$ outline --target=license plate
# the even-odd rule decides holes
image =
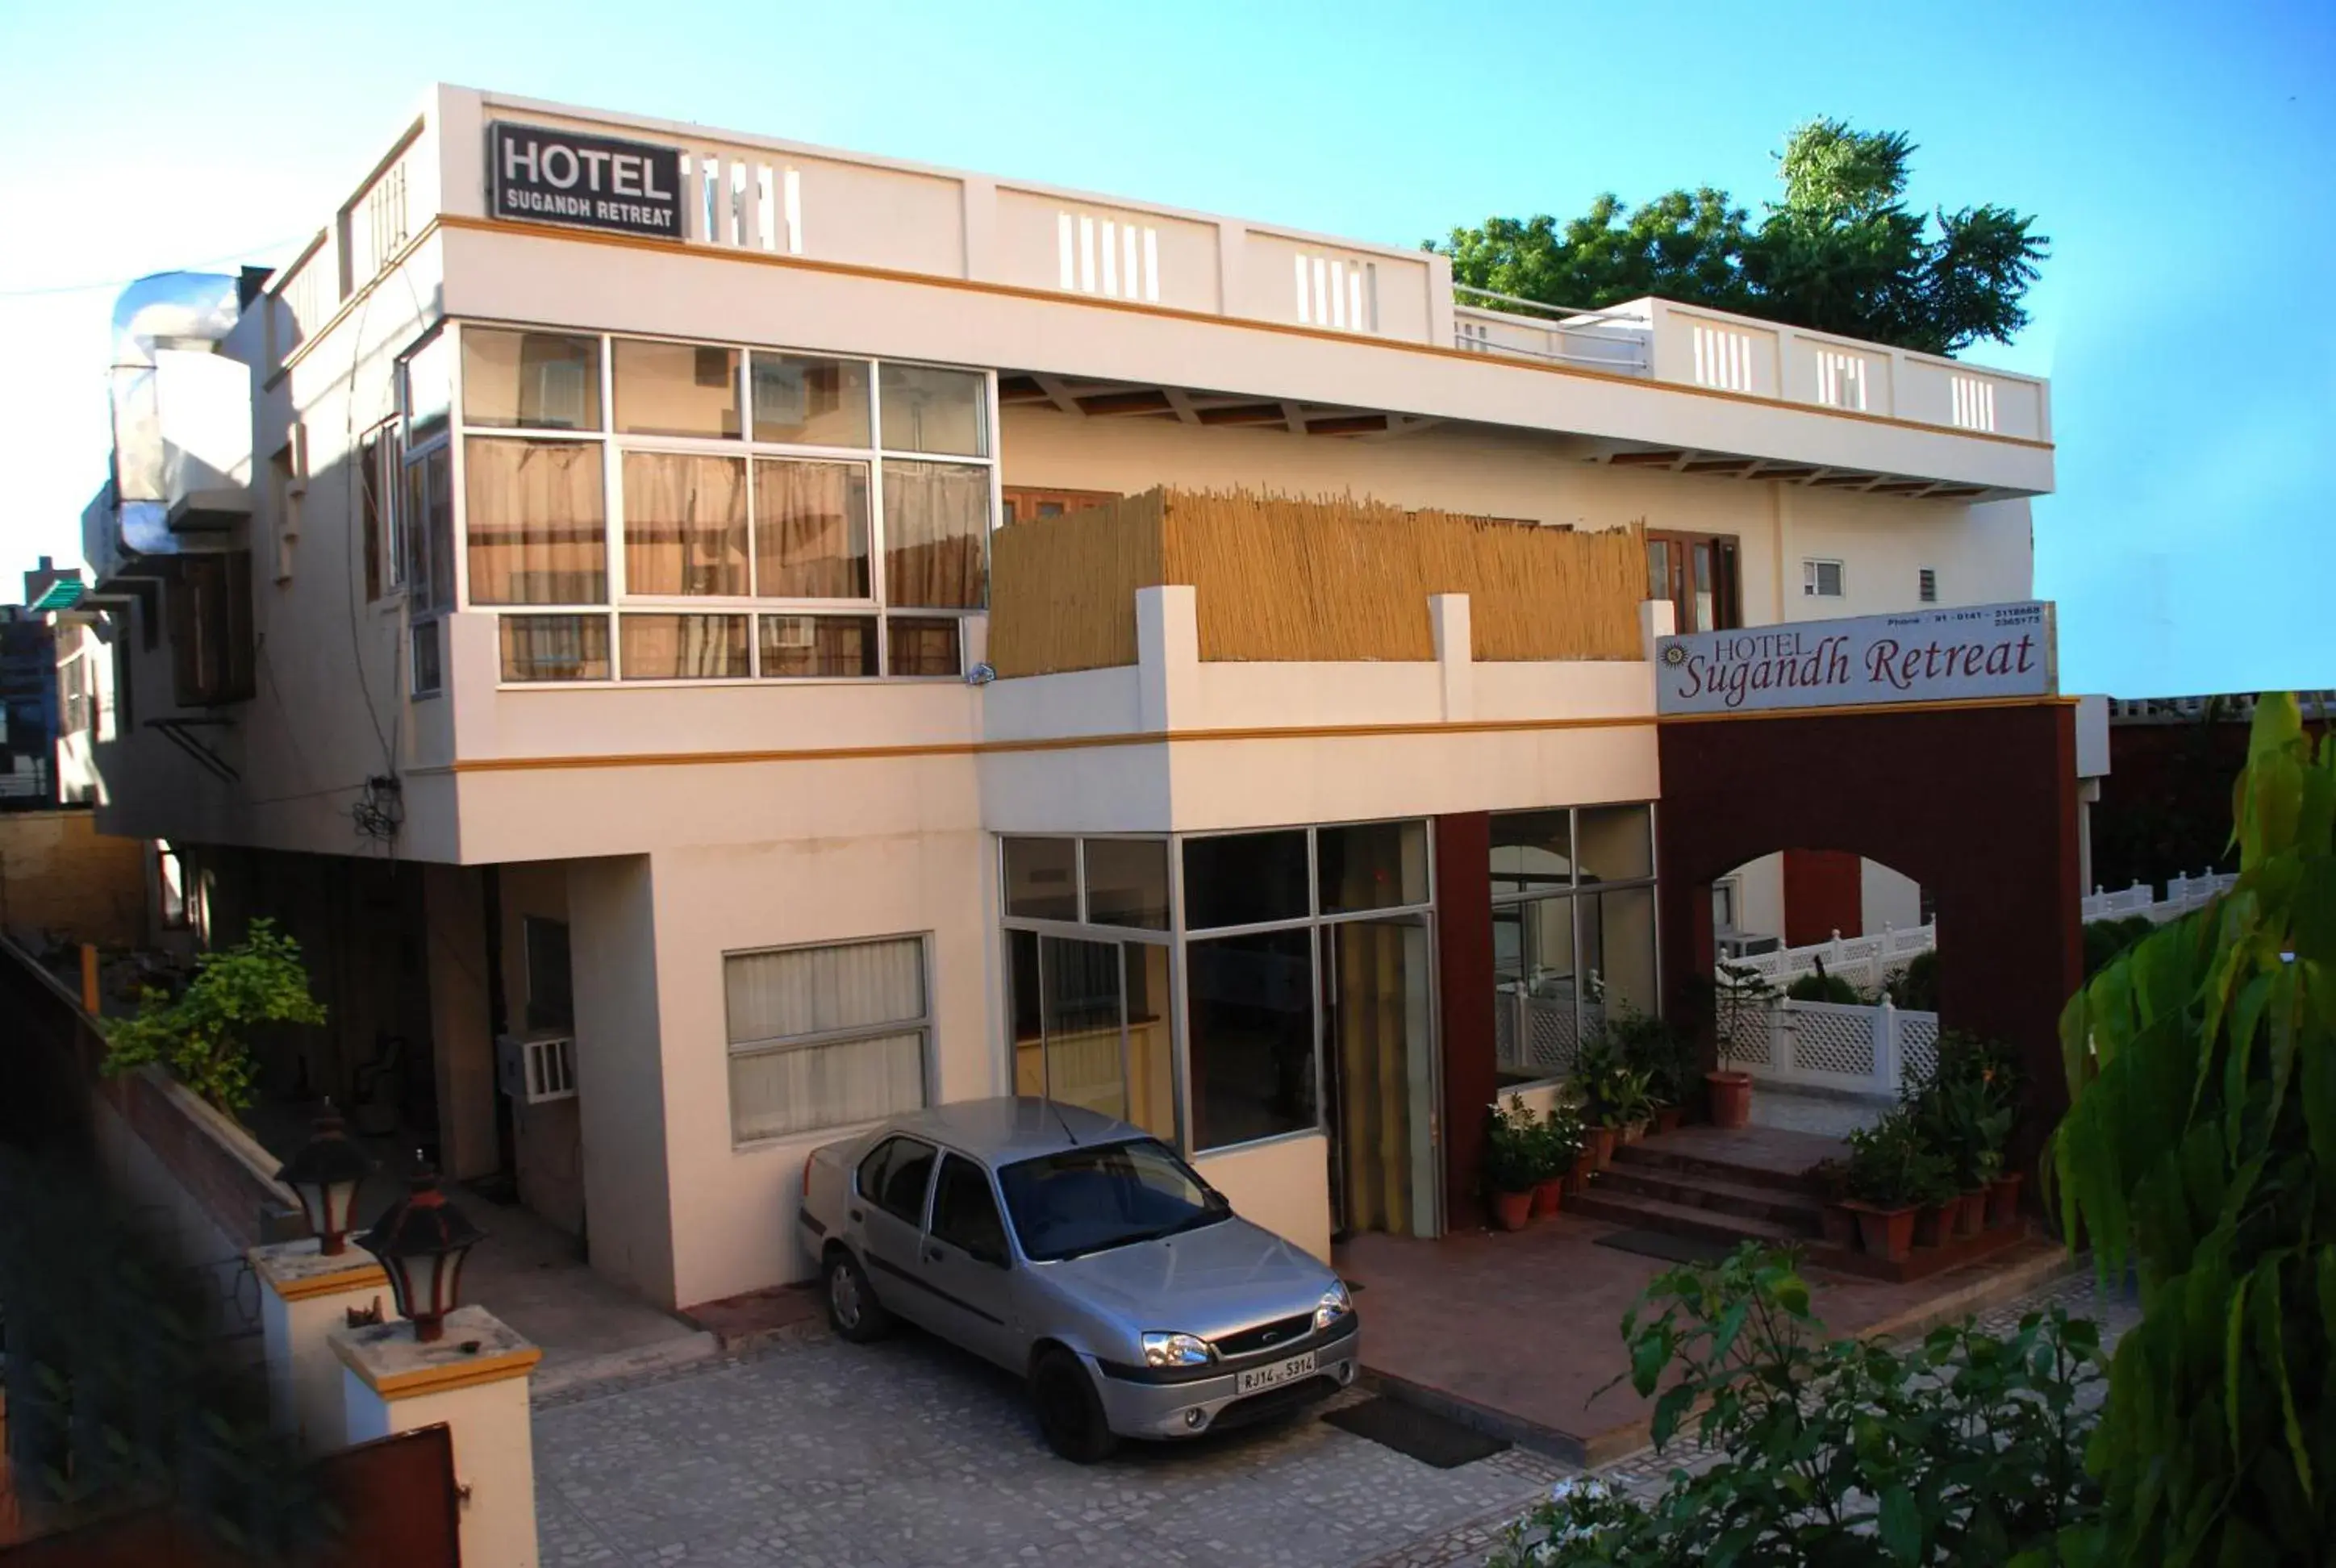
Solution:
[[[1311,1375],[1317,1370],[1317,1359],[1315,1353],[1308,1353],[1280,1362],[1242,1370],[1237,1374],[1237,1394],[1244,1395]]]

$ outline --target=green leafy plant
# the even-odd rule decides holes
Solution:
[[[1626,1010],[1607,1018],[1600,1031],[1625,1066],[1645,1076],[1647,1092],[1657,1105],[1670,1105],[1683,1104],[1700,1082],[1693,1037],[1689,1034],[1654,1016]]]
[[[1483,1164],[1484,1179],[1494,1192],[1525,1193],[1552,1173],[1545,1169],[1547,1148],[1536,1115],[1520,1096],[1512,1095],[1505,1105],[1495,1102],[1490,1108]]]
[[[326,1008],[312,997],[297,944],[265,919],[253,921],[242,943],[199,957],[195,977],[175,998],[153,989],[141,991],[139,1014],[107,1025],[103,1071],[114,1075],[146,1063],[158,1061],[209,1102],[229,1114],[252,1103],[255,1067],[248,1036],[256,1027],[277,1023],[322,1024]]]
[[[1908,1107],[1902,1105],[1883,1115],[1873,1126],[1850,1132],[1847,1141],[1851,1149],[1844,1174],[1844,1190],[1849,1197],[1877,1209],[1893,1210],[1943,1201],[1958,1192],[1950,1161],[1929,1143],[1919,1122]]]
[[[1564,1093],[1560,1095],[1534,1128],[1540,1145],[1542,1181],[1562,1174],[1572,1165],[1585,1144],[1585,1128],[1579,1107]]]
[[[2114,958],[2156,931],[2156,922],[2140,914],[2118,919],[2103,919],[2087,922],[2082,929],[2084,970],[2088,979],[2096,974]]]
[[[1717,1017],[1718,1054],[1723,1066],[1746,1054],[1744,1047],[1749,1019],[1763,1011],[1776,995],[1776,988],[1759,969],[1721,960],[1713,987]]]
[[[2265,696],[2257,704],[2246,766],[2233,794],[2238,881],[2211,904],[2155,931],[2109,961],[2065,1008],[2059,1028],[2071,1106],[2051,1138],[2045,1176],[2069,1237],[2087,1237],[2107,1277],[2137,1274],[2143,1316],[2112,1359],[2107,1411],[2088,1459],[2106,1487],[2103,1518],[2068,1544],[2071,1561],[2160,1565],[2322,1561],[2336,1534],[2336,738],[2312,743],[2292,696]]]
[[[2044,1563],[2056,1536],[2091,1519],[2098,1495],[2083,1466],[2088,1393],[2100,1378],[2098,1328],[2058,1310],[2025,1317],[2015,1332],[1997,1338],[1965,1323],[1933,1329],[1919,1346],[1901,1352],[1880,1341],[1827,1338],[1790,1255],[1747,1245],[1718,1265],[1677,1269],[1657,1277],[1622,1322],[1631,1366],[1621,1380],[1655,1403],[1650,1432],[1659,1452],[1669,1449],[1698,1409],[1692,1437],[1717,1461],[1697,1471],[1673,1469],[1664,1492],[1648,1503],[1619,1496],[1597,1484],[1568,1484],[1512,1527],[1490,1568],[1605,1563],[1668,1568],[1679,1563],[1864,1565]]]
[[[1935,1012],[1939,1010],[1938,978],[1939,956],[1936,948],[1915,954],[1903,969],[1893,973],[1885,980],[1883,991],[1894,1007],[1908,1010]]]

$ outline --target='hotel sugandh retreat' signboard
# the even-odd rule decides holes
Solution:
[[[680,151],[675,148],[500,122],[489,126],[490,209],[493,217],[554,223],[672,239],[682,239]]]
[[[1692,633],[1660,638],[1656,657],[1659,715],[1716,714],[2049,696],[2058,691],[2053,605],[2029,601]]]

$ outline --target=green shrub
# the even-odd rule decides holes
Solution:
[[[326,1008],[312,998],[297,942],[277,933],[271,920],[254,920],[243,943],[199,957],[194,979],[174,998],[152,989],[141,991],[139,1015],[107,1025],[103,1071],[113,1075],[149,1062],[160,1062],[211,1105],[230,1114],[251,1103],[255,1066],[247,1037],[252,1028],[272,1023],[323,1024]]]
[[[1512,1095],[1505,1105],[1496,1103],[1490,1107],[1483,1166],[1484,1181],[1494,1193],[1525,1193],[1553,1172],[1545,1169],[1550,1153],[1538,1118],[1519,1095]]]
[[[1685,1103],[1700,1081],[1701,1074],[1695,1043],[1689,1033],[1653,1016],[1625,1010],[1605,1020],[1598,1033],[1610,1043],[1624,1066],[1645,1076],[1647,1095],[1657,1104],[1669,1106]]]
[[[1932,948],[1916,954],[1903,969],[1892,975],[1885,983],[1884,991],[1893,1006],[1907,1010],[1935,1012],[1939,1010],[1938,989],[1938,950]]]
[[[2154,932],[2158,927],[2146,917],[2136,915],[2117,919],[2104,919],[2087,922],[2082,929],[2083,959],[2087,979],[2096,974],[2112,959]]]
[[[1879,1340],[1827,1339],[1789,1256],[1747,1245],[1719,1266],[1673,1270],[1655,1279],[1623,1321],[1632,1388],[1655,1401],[1651,1437],[1660,1453],[1700,1407],[1693,1436],[1718,1461],[1695,1473],[1675,1468],[1663,1493],[1649,1503],[1618,1496],[1596,1482],[1567,1482],[1510,1530],[1487,1568],[1556,1565],[1811,1564],[1844,1568],[2046,1561],[2056,1536],[2092,1520],[2099,1493],[2083,1466],[2087,1395],[2100,1378],[2098,1328],[2059,1311],[2025,1317],[2015,1332],[1999,1339],[1964,1324],[1933,1329],[1919,1347],[1901,1353]]]
[[[1959,1192],[1949,1158],[1931,1144],[1910,1106],[1902,1105],[1886,1114],[1871,1127],[1853,1131],[1848,1137],[1850,1153],[1843,1180],[1847,1196],[1879,1209],[1892,1210],[1943,1201]]]
[[[1813,972],[1796,978],[1786,987],[1785,997],[1793,1000],[1855,1005],[1863,1000],[1855,987],[1844,979],[1825,972],[1821,961]]]

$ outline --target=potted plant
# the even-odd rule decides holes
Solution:
[[[1659,1134],[1675,1131],[1683,1117],[1685,1105],[1699,1083],[1692,1037],[1658,1018],[1627,1010],[1607,1021],[1604,1031],[1615,1043],[1624,1065],[1643,1075],[1653,1131]]]
[[[1824,1240],[1828,1245],[1846,1249],[1855,1249],[1859,1241],[1857,1214],[1844,1203],[1848,1195],[1848,1167],[1845,1162],[1828,1158],[1812,1166],[1805,1175],[1822,1198],[1821,1216]]]
[[[2013,1107],[2008,1094],[2010,1079],[1999,1049],[1958,1033],[1941,1039],[1937,1065],[1926,1082],[1910,1088],[1907,1103],[1926,1138],[1947,1160],[1953,1193],[1942,1204],[1946,1211],[1941,1233],[1967,1237],[1980,1234],[1986,1222],[1990,1189],[2001,1166],[2001,1152],[2012,1128]]]
[[[1952,1234],[1963,1196],[1955,1177],[1952,1162],[1943,1154],[1931,1149],[1927,1178],[1916,1188],[1916,1200],[1919,1205],[1913,1225],[1913,1244],[1919,1248],[1939,1247]]]
[[[2015,1222],[2019,1216],[2020,1197],[2023,1178],[2022,1172],[2000,1170],[1990,1183],[1988,1190],[1987,1223],[1991,1227],[1999,1227]]]
[[[1920,1210],[1945,1180],[1945,1162],[1927,1146],[1912,1115],[1903,1106],[1886,1115],[1872,1127],[1852,1132],[1844,1180],[1844,1205],[1856,1214],[1864,1251],[1889,1261],[1903,1261],[1913,1242]]]
[[[1635,1144],[1642,1139],[1653,1117],[1654,1106],[1647,1073],[1624,1067],[1617,1071],[1611,1091],[1619,1131],[1619,1142],[1625,1144]]]
[[[1497,1227],[1504,1231],[1523,1230],[1532,1213],[1535,1185],[1541,1178],[1543,1153],[1533,1115],[1519,1096],[1513,1096],[1505,1107],[1496,1103],[1491,1108],[1484,1160],[1484,1178],[1492,1194],[1491,1210]]]
[[[1591,1173],[1608,1168],[1623,1124],[1617,1098],[1621,1076],[1624,1070],[1616,1046],[1608,1032],[1601,1029],[1584,1039],[1577,1053],[1572,1081],[1582,1098],[1585,1145]]]
[[[1576,1169],[1583,1145],[1582,1120],[1574,1108],[1562,1094],[1540,1120],[1536,1131],[1541,1146],[1543,1177],[1535,1185],[1533,1214],[1543,1217],[1557,1213],[1561,1207],[1561,1193]]]
[[[1713,1125],[1725,1128],[1739,1128],[1748,1124],[1752,1085],[1750,1075],[1731,1066],[1732,1062],[1749,1055],[1744,1048],[1749,1018],[1766,1008],[1776,989],[1763,973],[1752,967],[1721,961],[1716,989],[1718,1016],[1718,1041],[1720,1066],[1706,1075]]]

